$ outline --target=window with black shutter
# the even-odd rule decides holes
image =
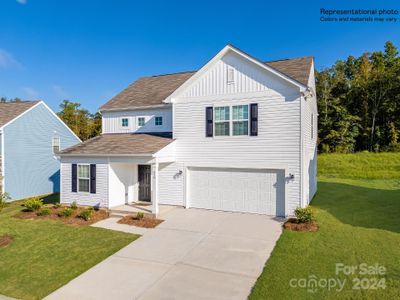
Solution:
[[[257,136],[258,134],[258,104],[254,103],[252,104],[250,104],[250,117],[251,121],[250,126],[250,135],[253,136]]]

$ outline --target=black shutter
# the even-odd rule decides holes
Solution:
[[[257,136],[258,134],[258,104],[250,104],[250,135],[253,136]]]
[[[95,194],[96,192],[96,164],[91,164],[90,167],[90,193]]]
[[[71,178],[72,192],[77,192],[77,164],[72,164],[72,174]]]
[[[212,137],[213,135],[213,107],[206,107],[206,137]]]

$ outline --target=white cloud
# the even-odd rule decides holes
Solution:
[[[12,54],[3,49],[0,48],[0,68],[6,69],[11,68],[23,69],[22,64],[15,59]]]
[[[66,98],[68,97],[68,93],[59,85],[53,85],[52,88],[56,95],[62,98]]]
[[[23,5],[27,4],[27,0],[16,0],[16,2]]]
[[[38,92],[34,89],[30,87],[22,87],[22,89],[28,98],[33,99],[37,97],[38,96]]]

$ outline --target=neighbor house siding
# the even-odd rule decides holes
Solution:
[[[64,124],[47,109],[42,102],[3,128],[4,140],[4,149],[5,191],[9,193],[12,199],[19,199],[31,196],[45,194],[55,192],[59,192],[60,182],[60,162],[53,152],[52,145],[52,140],[55,134],[60,137],[61,145],[61,149],[69,147],[80,142]]]
[[[107,158],[84,158],[86,157],[77,158],[63,157],[61,161],[61,203],[71,203],[75,201],[80,205],[98,206],[103,207],[108,207],[108,189],[109,185],[108,170],[109,167]],[[96,193],[94,194],[82,192],[72,192],[72,164],[80,164],[78,163],[89,164],[96,164]]]
[[[176,161],[182,163],[187,167],[195,166],[226,167],[242,166],[243,168],[258,167],[273,169],[284,169],[295,176],[293,180],[285,180],[286,185],[286,212],[292,214],[295,208],[300,206],[301,175],[300,154],[300,94],[299,89],[276,77],[232,55],[225,58],[212,69],[206,73],[179,95],[174,98],[174,133],[176,152]],[[219,106],[258,103],[258,136],[249,136],[205,137],[205,108],[209,106]],[[224,63],[235,69],[235,83],[226,83]]]
[[[179,163],[159,163],[158,184],[158,198],[159,204],[180,205],[180,206],[184,205],[183,191],[184,185],[184,168],[183,164]]]
[[[141,110],[110,112],[106,111],[102,113],[102,117],[103,133],[119,133],[136,132],[140,133],[149,132],[172,132],[172,116],[171,107],[169,106],[165,108]],[[160,127],[155,125],[155,117],[160,116],[163,118],[163,123]],[[128,118],[129,122],[129,126],[126,128],[121,126],[121,118]],[[145,125],[141,127],[137,124],[138,117],[145,117]]]

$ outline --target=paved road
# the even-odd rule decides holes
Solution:
[[[281,223],[269,217],[259,215],[223,212],[195,209],[175,208],[163,216],[164,222],[155,229],[141,231],[143,236],[73,280],[47,297],[47,299],[184,299],[246,299],[281,233]],[[109,219],[101,226],[110,227],[119,227],[110,223],[116,221]]]

